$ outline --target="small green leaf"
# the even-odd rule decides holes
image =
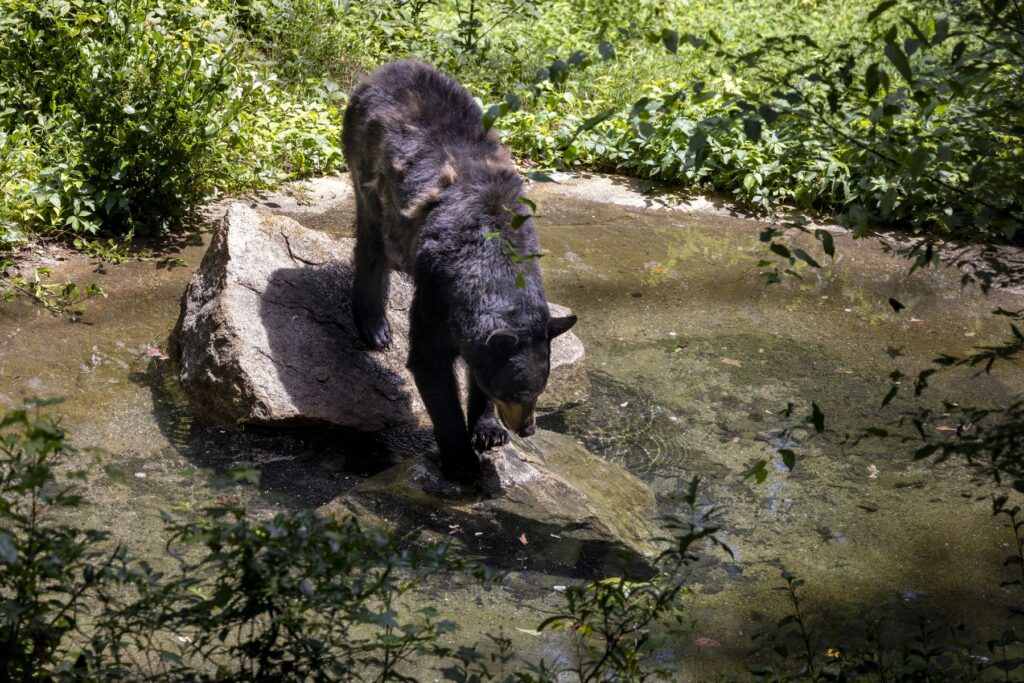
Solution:
[[[679,43],[679,35],[677,31],[666,28],[662,30],[661,38],[665,47],[670,53],[674,54],[677,52]]]
[[[529,171],[524,175],[529,179],[535,182],[556,182],[554,178],[550,175],[541,171]]]
[[[528,198],[524,197],[518,197],[517,202],[529,208],[532,213],[536,213],[537,209],[537,204]]]
[[[501,105],[496,104],[490,106],[483,115],[482,121],[483,127],[485,132],[490,130],[494,124],[502,115],[504,113]]]
[[[775,122],[779,117],[779,112],[767,105],[761,105],[758,110],[759,113],[766,123],[771,124]]]
[[[913,82],[913,74],[907,57],[902,48],[894,43],[890,42],[886,46],[884,50],[885,54],[908,83]]]
[[[782,457],[783,462],[788,470],[792,471],[795,465],[796,459],[796,455],[793,450],[787,449],[780,449],[779,453]]]
[[[517,272],[515,281],[517,288],[524,289],[526,288],[526,282],[524,274],[520,271],[521,272]]]
[[[865,74],[865,90],[866,96],[870,99],[877,93],[880,83],[879,67],[878,63],[872,63],[867,68]]]
[[[820,269],[821,267],[819,263],[802,249],[797,248],[793,250],[793,255],[811,267]]]
[[[818,404],[812,402],[812,414],[810,420],[814,427],[816,432],[820,433],[824,431],[825,427],[825,415],[817,405]]]
[[[833,236],[829,231],[822,229],[817,229],[815,233],[816,238],[821,242],[823,250],[828,256],[834,259],[835,254],[835,250]]]
[[[875,8],[868,16],[866,21],[871,23],[889,9],[897,4],[897,0],[885,0],[875,7]]]
[[[944,41],[948,35],[950,26],[948,16],[944,14],[936,15],[934,22],[935,31],[932,40],[932,44],[937,45]]]
[[[760,141],[762,132],[762,125],[760,119],[748,118],[743,121],[744,132],[747,138],[751,141],[756,142]]]
[[[611,108],[602,112],[595,116],[589,118],[584,121],[577,132],[580,132],[592,129],[612,116],[616,113],[616,108]]]
[[[126,476],[123,471],[111,465],[104,466],[105,473],[108,478],[119,483],[124,483],[126,480]]]
[[[760,484],[767,478],[768,474],[766,467],[767,461],[762,459],[757,462],[741,474],[741,479],[744,481],[751,477],[755,478],[756,483]]]

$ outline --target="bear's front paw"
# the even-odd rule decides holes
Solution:
[[[474,491],[480,488],[483,477],[483,471],[479,460],[476,455],[467,455],[461,458],[451,459],[442,457],[441,467],[443,476],[446,480],[458,483]]]
[[[508,443],[510,439],[508,431],[501,426],[495,418],[491,417],[489,418],[481,418],[474,427],[472,438],[472,442],[474,449],[478,452],[483,452],[490,449],[501,447]]]
[[[356,316],[356,326],[360,337],[366,346],[371,350],[382,350],[390,348],[393,339],[390,325],[386,318],[365,318],[361,316]]]

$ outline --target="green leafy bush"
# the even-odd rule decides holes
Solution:
[[[0,167],[4,240],[10,243],[24,237],[26,229],[53,233],[133,232],[140,235],[180,229],[191,220],[193,208],[215,193],[270,185],[288,177],[329,171],[340,167],[338,89],[318,86],[288,91],[244,59],[247,48],[221,3],[181,0],[73,0],[9,1],[0,17],[0,144],[12,152]]]
[[[73,487],[73,480],[82,476],[80,472],[70,473],[68,479],[58,480],[52,468],[55,461],[71,450],[60,427],[38,411],[46,402],[28,401],[23,408],[7,412],[0,420],[0,641],[4,644],[0,662],[0,676],[5,680],[80,678],[107,654],[109,644],[101,637],[92,639],[81,630],[85,624],[98,621],[113,602],[111,591],[128,578],[131,561],[123,547],[109,542],[109,532],[79,528],[62,520],[61,514],[82,504]],[[68,647],[71,640],[77,640],[77,647]]]
[[[7,105],[19,110],[22,122],[38,127],[48,138],[64,138],[70,153],[65,159],[50,159],[41,171],[34,192],[38,205],[46,208],[43,218],[55,226],[65,226],[74,232],[96,232],[100,226],[122,233],[134,228],[140,234],[181,226],[190,210],[224,180],[225,170],[219,163],[219,149],[225,145],[225,129],[250,100],[251,75],[237,64],[237,45],[226,19],[205,5],[180,2],[101,2],[78,0],[74,2],[10,2],[0,25],[0,70],[16,82]]]
[[[84,472],[57,473],[62,460],[74,454],[62,429],[39,410],[50,403],[34,400],[0,417],[0,643],[0,676],[5,680],[195,680],[208,671],[219,680],[256,681],[305,680],[408,680],[399,670],[413,658],[445,654],[437,639],[455,625],[438,620],[431,608],[404,615],[399,600],[428,575],[443,570],[472,572],[486,580],[491,574],[449,556],[445,545],[412,548],[384,531],[362,529],[354,519],[339,522],[306,512],[256,521],[237,507],[209,507],[195,521],[165,515],[169,555],[144,561],[134,558],[105,531],[79,528],[65,521],[83,501],[74,488]],[[253,471],[238,470],[229,481],[252,480]]]

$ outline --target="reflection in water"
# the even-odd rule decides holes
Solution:
[[[592,392],[588,402],[569,406],[541,418],[538,424],[545,429],[572,433],[592,452],[626,468],[639,477],[650,480],[657,475],[677,474],[692,467],[704,454],[688,445],[684,426],[687,420],[639,388],[635,388],[602,372],[591,372]]]

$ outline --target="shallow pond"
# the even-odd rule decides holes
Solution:
[[[589,401],[543,416],[540,426],[573,435],[593,451],[626,467],[652,485],[665,512],[676,511],[689,479],[701,475],[703,500],[724,508],[724,538],[735,551],[735,560],[712,552],[694,574],[693,595],[687,599],[696,621],[692,636],[715,639],[721,646],[698,651],[692,640],[675,644],[671,654],[690,678],[738,674],[752,658],[752,637],[786,613],[779,574],[783,567],[806,579],[806,606],[826,629],[857,613],[857,605],[889,603],[898,612],[924,608],[938,621],[963,622],[985,637],[1003,631],[1008,593],[999,587],[1011,535],[991,514],[990,489],[958,464],[913,463],[907,450],[884,440],[844,441],[843,436],[887,421],[915,404],[903,395],[880,410],[894,368],[912,376],[936,356],[1003,340],[1007,324],[989,313],[998,306],[1021,308],[1019,297],[961,289],[956,272],[909,272],[908,263],[888,256],[875,244],[836,236],[837,258],[818,271],[800,267],[801,277],[767,285],[756,264],[764,255],[759,222],[712,213],[645,207],[642,196],[599,179],[597,191],[583,191],[588,184],[536,188],[547,295],[581,316],[576,331],[586,345],[593,392]],[[254,514],[320,505],[392,461],[393,455],[374,442],[346,443],[331,434],[250,435],[204,426],[191,418],[153,353],[162,348],[177,316],[179,298],[205,247],[199,242],[181,249],[182,267],[135,261],[94,273],[90,264],[75,258],[54,267],[59,278],[101,282],[111,298],[89,302],[81,322],[62,321],[21,303],[0,307],[0,405],[9,408],[28,395],[68,398],[58,409],[76,444],[99,446],[108,452],[98,458],[127,472],[124,482],[96,476],[89,482],[91,505],[80,511],[82,523],[113,529],[139,556],[162,552],[160,508],[192,509],[216,498],[199,469],[247,462],[263,470],[262,487],[236,493]],[[470,641],[501,623],[524,657],[563,656],[561,636],[528,634],[561,599],[551,588],[569,579],[522,571],[510,556],[505,584],[487,591],[452,580],[431,583],[427,600],[463,625],[455,640]],[[1013,368],[989,375],[954,371],[937,375],[924,399],[932,406],[944,397],[977,404],[1002,405],[1024,385],[1024,372]],[[350,232],[351,210],[345,204],[326,212],[294,213],[305,224],[342,235]],[[803,420],[815,402],[825,413],[828,431],[814,437]],[[759,485],[741,474],[760,458],[769,461],[769,477]],[[777,452],[785,447],[797,453],[797,466],[789,473]],[[890,296],[907,306],[894,313]]]

